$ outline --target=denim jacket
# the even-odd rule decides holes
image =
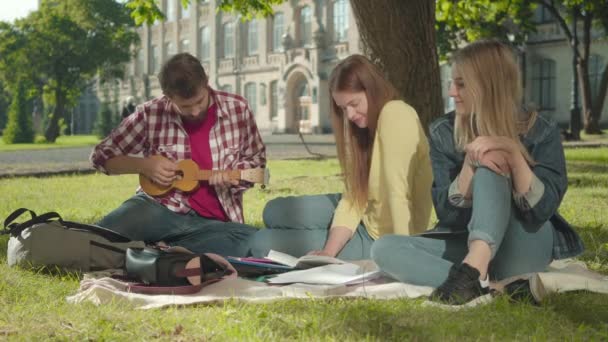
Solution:
[[[524,224],[540,228],[546,221],[550,220],[554,227],[554,240],[553,257],[557,259],[575,256],[581,253],[584,249],[581,239],[568,223],[556,212],[565,194],[567,187],[567,176],[565,159],[559,131],[555,121],[539,115],[530,131],[520,138],[536,163],[532,168],[533,174],[544,184],[544,192],[534,205],[530,206],[520,205],[516,206],[518,215]],[[464,231],[471,218],[472,208],[454,205],[449,197],[450,186],[460,172],[464,161],[465,153],[456,149],[454,138],[454,112],[450,112],[434,121],[430,127],[430,151],[434,180],[432,188],[432,197],[438,219],[437,230]]]

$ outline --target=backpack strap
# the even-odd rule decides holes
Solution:
[[[111,242],[118,243],[122,243],[131,242],[131,239],[123,235],[111,230],[107,228],[96,225],[86,224],[75,222],[74,221],[60,220],[60,221],[64,227],[91,232],[102,237]]]
[[[44,214],[38,216],[31,210],[24,208],[19,208],[12,213],[5,219],[4,223],[4,227],[1,233],[4,234],[10,234],[15,237],[20,235],[23,230],[36,224],[42,223],[46,223],[55,220],[62,222],[61,216],[55,212],[48,212]],[[27,212],[31,215],[31,219],[21,223],[13,222],[21,215]]]
[[[16,224],[12,222],[24,213],[27,212],[31,215],[31,220],[37,216],[35,212],[29,209],[25,208],[20,208],[10,213],[12,214],[8,215],[4,221],[3,227],[2,234],[8,234],[10,231],[10,226]]]

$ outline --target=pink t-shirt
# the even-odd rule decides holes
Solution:
[[[210,131],[215,124],[217,119],[217,105],[214,103],[208,110],[205,119],[201,122],[193,123],[183,122],[185,130],[188,134],[191,150],[191,157],[201,169],[205,169],[209,170],[213,168],[213,164],[210,150],[209,137]],[[189,200],[190,206],[200,215],[207,218],[223,221],[229,221],[222,207],[215,190],[207,181],[201,181],[198,189],[190,195]]]

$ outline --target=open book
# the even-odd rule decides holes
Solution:
[[[271,249],[265,259],[269,260],[275,263],[291,267],[295,269],[304,269],[331,264],[344,264],[345,262],[339,259],[327,256],[311,255],[306,255],[299,258],[294,257],[285,253],[280,252],[272,250]]]
[[[241,276],[250,277],[264,275],[273,275],[265,281],[271,284],[280,284],[301,283],[321,285],[351,285],[378,278],[381,274],[377,266],[369,260],[362,262],[346,262],[336,258],[326,256],[308,255],[297,258],[282,252],[271,250],[265,258],[239,258],[227,257],[228,261],[235,267]]]

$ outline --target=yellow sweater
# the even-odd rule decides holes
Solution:
[[[373,149],[369,180],[367,205],[363,212],[356,210],[347,196],[343,196],[336,209],[331,227],[339,226],[349,228],[354,232],[361,220],[370,235],[374,240],[385,234],[411,235],[427,230],[432,207],[431,189],[432,175],[428,142],[415,110],[403,101],[390,101],[383,107],[379,117]]]

